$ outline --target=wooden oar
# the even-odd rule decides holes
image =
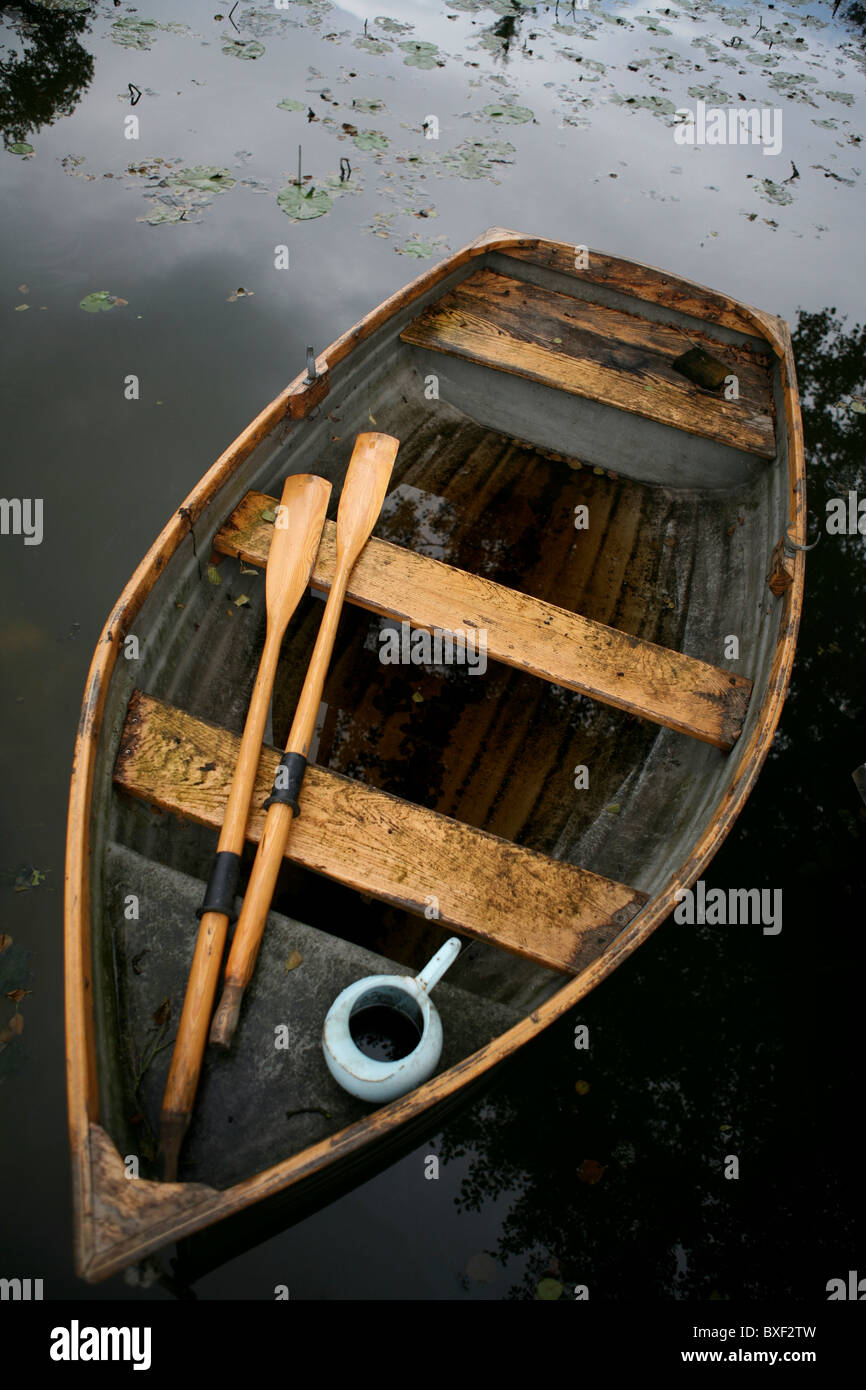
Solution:
[[[264,828],[228,960],[223,993],[211,1026],[210,1043],[227,1048],[236,1028],[243,995],[253,971],[294,814],[299,814],[297,801],[350,573],[374,526],[387,490],[400,441],[381,433],[363,433],[357,437],[339,503],[336,538],[337,567],[281,764],[278,768]]]
[[[309,583],[319,545],[332,485],[314,475],[297,475],[287,479],[274,526],[266,570],[266,635],[225,813],[215,861],[200,918],[200,927],[161,1111],[160,1144],[163,1177],[167,1181],[175,1181],[181,1145],[191,1117],[222,960],[229,918],[233,910],[240,859],[282,640],[289,621]]]

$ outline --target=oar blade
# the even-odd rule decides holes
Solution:
[[[331,492],[331,483],[315,475],[301,474],[287,478],[277,512],[268,558],[266,581],[266,604],[269,624],[285,626],[308,585],[318,550]]]
[[[370,535],[377,520],[388,489],[400,440],[382,433],[366,432],[357,436],[340,499],[337,523],[337,549],[338,561],[345,560],[353,564]]]

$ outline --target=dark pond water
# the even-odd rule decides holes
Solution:
[[[588,1286],[595,1300],[822,1299],[827,1281],[857,1266],[853,1195],[860,1187],[860,1032],[866,811],[850,775],[866,758],[866,569],[863,536],[826,534],[825,501],[866,491],[864,460],[864,21],[860,4],[788,3],[517,5],[516,0],[257,4],[87,3],[0,5],[3,373],[3,496],[44,500],[42,544],[0,536],[2,685],[2,923],[13,943],[0,954],[1,1274],[44,1278],[46,1297],[171,1298],[166,1288],[133,1289],[120,1278],[90,1290],[73,1277],[64,1083],[61,921],[65,803],[73,737],[89,655],[108,608],[162,524],[221,450],[301,366],[307,342],[320,348],[428,263],[495,224],[591,246],[666,267],[786,317],[794,326],[810,460],[810,534],[825,533],[808,562],[806,611],[791,696],[760,784],[707,877],[713,885],[782,888],[783,931],[666,925],[580,1008],[512,1061],[464,1114],[378,1178],[201,1279],[199,1298],[269,1299],[280,1283],[296,1298],[533,1299],[541,1278]],[[782,112],[782,150],[676,143],[675,110],[753,101]],[[299,143],[313,219],[291,220],[292,202]],[[574,1023],[589,1025],[590,1051],[574,1050]],[[424,1180],[426,1154],[440,1156],[440,1181]],[[740,1156],[739,1181],[722,1176],[729,1153]],[[289,270],[273,268],[277,245],[289,247]],[[124,399],[127,376],[139,377],[140,399]]]

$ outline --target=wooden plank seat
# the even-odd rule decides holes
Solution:
[[[442,923],[561,972],[576,973],[594,958],[642,908],[648,897],[643,893],[585,870],[527,849],[313,764],[308,767],[300,797],[301,814],[292,825],[286,857],[364,893],[423,915],[431,894],[436,896]],[[136,690],[131,699],[114,772],[115,784],[156,807],[216,829],[221,825],[241,740],[234,735]],[[272,786],[280,754],[268,746],[263,747],[246,838],[258,842],[266,819],[261,806]]]
[[[705,345],[738,378],[739,400],[729,402],[722,393],[704,389],[673,370],[672,363],[686,351],[703,343],[678,328],[528,283],[481,268],[429,307],[401,332],[402,341],[501,370],[723,443],[768,460],[776,456],[770,373],[768,367],[747,349],[714,343]]]
[[[347,600],[372,612],[410,623],[417,628],[450,632],[472,628],[487,630],[487,656],[728,751],[740,735],[753,683],[739,675],[641,639],[385,541],[371,537],[353,569]],[[275,499],[251,491],[214,538],[216,551],[265,567],[273,526],[261,514],[277,506]],[[335,568],[335,525],[327,521],[313,573],[314,586],[329,589]]]

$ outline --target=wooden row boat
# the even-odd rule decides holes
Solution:
[[[386,301],[316,358],[238,437],[177,510],[129,581],[101,634],[87,682],[73,769],[68,832],[66,923],[68,1080],[78,1272],[98,1281],[168,1244],[279,1198],[290,1217],[357,1178],[357,1164],[411,1133],[577,1002],[647,938],[709,864],[753,786],[774,734],[790,677],[803,594],[805,490],[800,417],[789,331],[780,319],[651,267],[494,228]],[[356,433],[373,427],[401,440],[392,485],[376,529],[355,567],[324,698],[318,737],[257,967],[232,1050],[209,1056],[177,1182],[159,1182],[153,1147],[173,1034],[264,629],[264,579],[274,505],[287,474],[315,471],[334,483],[334,508]],[[376,1110],[342,1091],[326,1070],[319,1039],[326,1010],[343,987],[369,973],[412,973],[455,931],[468,943],[436,994],[446,1042],[437,1074],[409,1094]],[[326,523],[311,586],[287,633],[248,831],[247,869],[334,567],[334,522]],[[385,665],[380,657],[388,632],[486,632],[487,671],[439,659]],[[711,389],[682,375],[684,354],[707,353],[728,385]],[[279,1026],[288,1025],[289,1048],[274,1045]]]

